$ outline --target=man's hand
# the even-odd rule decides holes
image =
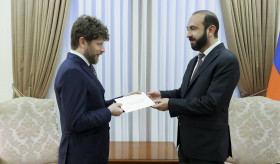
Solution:
[[[115,116],[119,116],[123,113],[123,109],[121,109],[121,105],[123,104],[120,103],[115,103],[111,104],[108,108],[110,110],[111,114],[111,115]]]
[[[157,110],[164,111],[168,110],[168,103],[169,99],[167,98],[162,99],[154,100],[154,101],[156,105],[152,106],[152,108],[159,109]]]
[[[124,97],[129,96],[135,94],[141,94],[143,92],[137,91],[133,91],[135,92],[131,92],[126,95],[124,95]]]
[[[148,92],[147,94],[150,99],[154,100],[161,99],[161,93],[158,91],[151,91],[153,92]]]

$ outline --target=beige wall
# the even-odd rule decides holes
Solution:
[[[13,79],[12,72],[12,50],[11,29],[11,1],[7,0],[2,0],[0,3],[0,54],[0,102],[11,99],[12,97],[12,87],[11,89]]]

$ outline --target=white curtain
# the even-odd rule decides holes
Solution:
[[[69,15],[68,23],[61,53],[57,68],[66,57],[67,53],[70,49],[70,33],[72,25],[78,16],[85,14],[98,17],[108,27],[110,35],[110,41],[105,43],[105,52],[96,66],[97,74],[105,89],[105,98],[110,99],[137,90],[145,92],[156,90],[168,90],[175,89],[180,87],[185,70],[190,59],[194,57],[198,53],[191,49],[189,41],[186,38],[186,28],[188,20],[192,13],[198,10],[207,9],[212,11],[217,14],[220,24],[219,39],[227,46],[224,29],[221,9],[220,4],[220,0],[130,0],[72,0],[71,9]],[[160,112],[151,108],[147,108],[131,113],[125,113],[118,117],[112,117],[110,134],[111,141],[171,141],[176,143],[177,135],[177,118],[170,118],[169,112]],[[54,88],[52,82],[47,98],[55,99]],[[233,97],[239,97],[237,90]]]

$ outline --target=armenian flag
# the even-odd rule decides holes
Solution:
[[[280,43],[279,36],[280,38],[280,33],[279,33],[277,46],[276,49],[274,60],[273,66],[271,72],[268,86],[267,91],[266,97],[276,100],[280,101]]]

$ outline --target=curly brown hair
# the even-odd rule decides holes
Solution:
[[[92,42],[90,41],[100,38],[98,37],[102,37],[105,40],[103,41],[108,41],[109,39],[109,35],[107,27],[98,19],[97,18],[86,15],[81,15],[81,16],[77,18],[77,19],[74,23],[71,30],[71,48],[74,50],[78,48],[79,43],[79,39],[80,37],[84,37],[85,38],[87,42]]]

